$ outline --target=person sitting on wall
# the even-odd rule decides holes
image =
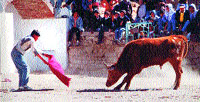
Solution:
[[[122,36],[122,32],[125,31],[125,27],[127,22],[130,21],[130,20],[126,14],[125,16],[126,12],[127,11],[123,10],[121,11],[120,12],[120,16],[118,20],[119,20],[118,23],[119,23],[119,27],[117,29],[116,27],[115,34],[115,41],[117,44],[121,43]]]
[[[112,25],[112,19],[110,18],[110,14],[107,10],[104,14],[104,16],[101,21],[101,24],[99,33],[98,40],[97,44],[101,44],[104,37],[104,32],[109,31],[110,32]]]
[[[69,29],[70,29],[68,33],[69,37],[68,35],[68,47],[72,45],[72,41],[71,43],[73,36],[73,34],[76,33],[76,45],[78,46],[80,42],[80,36],[81,32],[83,32],[84,31],[82,18],[79,16],[77,11],[74,11],[73,16],[70,17],[69,22]]]
[[[93,32],[99,31],[100,29],[101,19],[102,19],[100,15],[98,10],[96,10],[93,12],[93,16],[91,20],[92,25],[90,26],[92,27],[91,32],[93,35]]]
[[[115,11],[114,15],[113,15],[112,28],[113,32],[114,31],[118,28],[120,27],[119,22],[119,18],[120,12]]]
[[[19,86],[18,91],[29,91],[33,89],[27,85],[29,81],[29,78],[30,68],[24,58],[25,53],[31,48],[35,56],[36,56],[42,60],[45,64],[48,64],[48,62],[47,62],[43,59],[38,51],[35,47],[35,43],[38,39],[40,36],[40,32],[39,34],[38,30],[33,30],[31,33],[31,35],[29,35],[23,38],[16,44],[11,53],[11,56],[14,63],[18,71],[19,75]]]

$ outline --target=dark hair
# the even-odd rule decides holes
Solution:
[[[40,36],[40,34],[38,30],[34,30],[31,32],[31,36],[36,35],[36,36]]]

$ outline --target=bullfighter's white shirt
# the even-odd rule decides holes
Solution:
[[[29,35],[25,37],[20,40],[16,45],[16,48],[23,56],[31,47],[33,52],[35,55],[38,55],[38,51],[36,49],[34,45],[35,45],[35,41],[33,37],[30,35]]]

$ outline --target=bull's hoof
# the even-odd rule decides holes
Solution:
[[[179,87],[174,87],[173,90],[177,90],[178,88]]]
[[[115,87],[114,90],[120,90],[122,88],[120,87]]]
[[[128,89],[130,88],[125,88],[126,91],[130,90]]]

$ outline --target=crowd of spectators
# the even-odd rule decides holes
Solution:
[[[200,39],[200,10],[197,9],[195,4],[190,4],[185,0],[179,0],[178,4],[174,5],[170,3],[166,3],[165,0],[156,0],[153,2],[145,0],[138,0],[140,1],[134,0],[130,1],[126,0],[117,1],[119,0],[58,0],[55,7],[55,11],[59,12],[59,8],[63,8],[66,7],[70,12],[71,10],[73,15],[68,14],[68,16],[61,16],[64,17],[73,16],[69,17],[71,22],[69,33],[69,38],[68,40],[70,44],[71,39],[71,35],[75,32],[77,36],[77,45],[78,45],[80,33],[84,31],[99,32],[98,40],[97,45],[103,42],[104,33],[109,31],[115,32],[115,42],[120,43],[122,37],[122,33],[125,29],[126,22],[138,23],[143,22],[151,22],[154,29],[149,29],[159,36],[167,36],[173,34],[185,34],[190,40],[199,41]],[[137,12],[136,18],[132,18],[132,7],[131,2],[135,1],[141,5],[138,7]],[[104,16],[100,16],[99,6],[105,8]],[[74,13],[77,13],[79,21],[74,19]]]

